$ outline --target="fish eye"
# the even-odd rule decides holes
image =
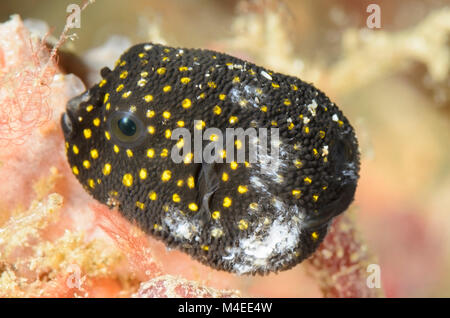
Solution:
[[[135,146],[141,142],[144,136],[144,125],[142,121],[134,113],[121,111],[117,111],[111,115],[108,119],[108,129],[111,133],[111,137],[113,138],[115,143],[129,148]]]
[[[131,137],[135,135],[137,130],[137,128],[136,124],[131,117],[121,117],[123,118],[119,119],[117,123],[118,127],[123,134],[129,137]]]

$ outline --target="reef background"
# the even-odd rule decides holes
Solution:
[[[450,291],[450,26],[450,4],[444,0],[347,1],[183,1],[115,1],[97,0],[81,12],[81,29],[65,30],[67,5],[76,1],[0,1],[0,153],[0,297],[173,297],[178,296],[201,297],[380,297],[450,297]],[[99,205],[86,194],[67,168],[59,119],[68,99],[82,92],[85,86],[77,76],[65,74],[75,72],[89,86],[98,80],[100,67],[111,66],[130,44],[145,41],[158,42],[176,46],[209,48],[235,55],[280,72],[297,76],[323,90],[344,112],[356,129],[362,154],[361,177],[354,202],[348,212],[336,220],[320,250],[309,260],[288,271],[263,277],[241,277],[209,269],[177,251],[168,251],[162,243],[147,237],[122,219],[119,214]],[[366,25],[368,3],[378,3],[381,8],[381,29],[369,30]],[[367,288],[368,264],[380,264],[382,288]],[[50,50],[52,45],[74,54],[69,57]],[[85,65],[77,63],[73,56],[78,56]]]

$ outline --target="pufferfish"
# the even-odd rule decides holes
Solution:
[[[168,247],[182,250],[197,260],[213,268],[241,274],[263,274],[289,269],[310,256],[322,242],[333,218],[343,212],[353,200],[359,176],[359,152],[354,130],[337,106],[315,87],[295,77],[280,74],[235,57],[209,50],[176,48],[150,43],[131,46],[117,61],[114,69],[101,69],[102,80],[81,95],[69,101],[61,120],[68,160],[73,173],[89,194],[102,203],[117,209],[127,219],[149,234],[163,241]],[[189,150],[182,152],[186,144],[194,145],[199,134],[202,148],[220,138],[224,147],[212,152],[218,160],[208,161]],[[277,131],[278,135],[237,138],[224,137],[229,128],[255,129],[266,128],[268,132]],[[263,137],[268,145],[277,147],[255,160],[249,162],[249,155],[261,148]],[[174,139],[175,131],[181,127],[190,134]],[[240,159],[228,155],[241,149],[245,149]],[[210,128],[214,128],[216,133],[201,136]],[[174,160],[173,154],[178,152],[182,160]],[[265,166],[262,159],[272,163]]]

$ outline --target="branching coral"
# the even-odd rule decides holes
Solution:
[[[450,33],[450,8],[445,8],[432,13],[419,24],[408,29],[396,32],[361,30],[352,29],[345,32],[343,38],[343,48],[341,57],[330,69],[329,83],[338,91],[342,93],[356,88],[411,65],[412,62],[420,62],[426,66],[431,78],[434,83],[443,83],[448,79],[450,72],[450,48],[447,43]]]

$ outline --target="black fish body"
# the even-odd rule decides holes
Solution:
[[[263,273],[288,269],[305,259],[314,252],[325,236],[331,220],[344,211],[353,200],[359,174],[359,158],[357,142],[353,129],[340,110],[319,90],[297,78],[273,72],[229,55],[207,50],[174,48],[147,43],[132,47],[120,57],[114,70],[103,69],[101,82],[69,102],[61,121],[65,137],[69,164],[77,179],[95,199],[119,210],[125,217],[148,233],[164,241],[168,246],[178,248],[211,267],[237,273]],[[249,156],[261,147],[261,136],[241,142],[226,137],[226,128],[252,128],[259,133],[260,128],[268,128],[268,153],[258,158],[270,160],[269,166],[260,160],[250,162]],[[211,162],[197,156],[197,152],[181,152],[190,141],[193,149],[196,134],[206,133],[209,128],[217,128],[216,133],[205,137],[200,146],[204,148],[222,135],[231,146],[219,152],[213,152],[218,160]],[[181,127],[191,133],[189,137],[174,138]],[[229,155],[238,153],[241,148],[245,154],[245,161]],[[180,153],[181,162],[173,160],[172,151]],[[277,157],[270,149],[272,145],[278,149]],[[273,135],[271,129],[277,129],[279,138]]]

